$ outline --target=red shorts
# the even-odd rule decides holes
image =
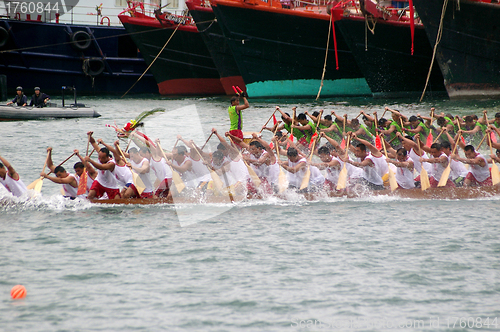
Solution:
[[[471,172],[469,172],[466,177],[465,179],[471,181],[471,185],[478,186],[491,186],[493,185],[491,175],[485,180],[481,182],[478,181]]]
[[[242,140],[244,139],[242,130],[236,129],[238,130],[233,130],[229,131],[230,134],[236,137],[237,137]],[[234,142],[235,144],[241,148],[243,148],[236,142]]]
[[[134,196],[132,197],[139,198],[153,198],[153,193],[151,192],[143,192],[143,193],[139,195],[138,191],[135,185],[133,184],[131,184],[130,187],[134,192]]]
[[[437,188],[439,183],[439,180],[436,180],[433,176],[429,177],[429,181],[431,189],[432,188]],[[454,183],[449,179],[448,178],[446,185],[443,187],[456,187]]]
[[[172,184],[172,179],[170,178],[166,179],[164,179],[159,185],[157,191],[156,189],[155,195],[158,197],[167,197],[169,193],[171,184]]]
[[[96,193],[95,198],[99,198],[103,196],[105,192],[106,193],[109,199],[114,199],[117,195],[120,199],[121,197],[119,189],[112,189],[102,186],[97,180],[93,181],[92,185],[89,191],[94,190]]]

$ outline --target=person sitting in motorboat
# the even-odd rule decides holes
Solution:
[[[26,106],[27,104],[27,97],[23,92],[23,88],[20,86],[19,85],[16,89],[16,93],[17,93],[16,97],[11,101],[6,104],[6,105],[10,105],[16,103],[17,106]]]
[[[45,107],[46,107],[49,100],[50,100],[50,96],[46,94],[41,92],[39,87],[35,87],[35,93],[32,97],[29,106],[33,106],[38,108]]]

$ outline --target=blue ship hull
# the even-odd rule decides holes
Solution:
[[[0,21],[0,75],[7,75],[7,89],[14,93],[17,86],[24,86],[26,94],[30,95],[34,86],[40,86],[43,92],[50,94],[59,94],[62,86],[73,86],[78,90],[78,94],[93,95],[123,94],[136,82],[147,67],[131,38],[127,34],[124,27],[75,25],[4,19]],[[158,88],[156,82],[151,74],[147,73],[134,87],[129,93],[158,93]]]

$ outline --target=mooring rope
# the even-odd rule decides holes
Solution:
[[[334,13],[330,12],[330,19],[329,26],[327,43],[325,57],[324,63],[323,70],[322,74],[320,87],[316,98],[316,102],[319,99],[320,95],[323,85],[324,78],[326,71],[327,60],[329,47],[329,43],[330,37],[333,21],[333,14]]]
[[[155,62],[160,55],[168,44],[182,23],[179,23],[167,41],[159,52],[148,67],[146,69],[136,81],[121,97],[122,98],[138,83],[150,68]]]
[[[432,58],[430,66],[428,73],[426,83],[420,100],[421,103],[423,99],[429,82],[436,53],[438,44],[440,43],[442,37],[442,33],[444,18],[448,2],[448,0],[444,0],[442,11],[442,14],[440,19],[440,23],[437,34],[436,39],[435,45],[434,46]]]

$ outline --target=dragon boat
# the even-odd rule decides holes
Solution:
[[[495,186],[446,188],[447,187],[434,188],[430,188],[424,191],[418,188],[412,189],[404,189],[392,191],[389,189],[374,191],[329,192],[309,193],[301,194],[307,200],[313,201],[331,197],[360,198],[374,196],[383,196],[407,199],[426,200],[451,200],[474,199],[500,197],[500,185]],[[266,196],[256,195],[233,195],[232,197],[224,196],[212,196],[208,195],[200,197],[186,197],[162,198],[143,199],[139,198],[127,199],[120,198],[116,199],[109,199],[91,200],[92,203],[101,204],[145,205],[162,204],[208,204],[235,203],[244,201],[259,200],[265,199]],[[288,195],[277,195],[277,197],[286,200]]]

